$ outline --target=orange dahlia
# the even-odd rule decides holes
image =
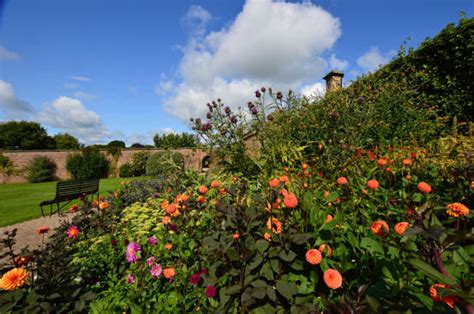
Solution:
[[[39,235],[43,234],[48,233],[50,228],[48,227],[41,227],[37,229],[37,234],[41,234]]]
[[[168,267],[170,268],[165,268],[163,271],[164,276],[166,279],[170,279],[174,277],[176,274],[176,272],[174,268],[172,267]]]
[[[270,233],[266,232],[264,235],[264,239],[270,241],[271,240],[271,236]]]
[[[277,187],[279,183],[279,179],[275,178],[274,178],[270,180],[269,181],[269,186],[273,188]]]
[[[170,249],[174,246],[170,243],[166,243],[164,246],[165,249],[168,250],[172,250]]]
[[[311,249],[306,252],[306,260],[309,264],[314,265],[316,265],[320,263],[322,259],[322,256],[320,251],[316,249]]]
[[[284,175],[285,176],[281,176],[280,179],[281,182],[284,183],[288,182],[289,180],[288,176]]]
[[[344,177],[339,177],[337,180],[337,184],[341,185],[345,185],[349,183],[348,182],[346,178]]]
[[[288,193],[288,194],[284,196],[284,200],[283,201],[286,207],[289,208],[294,208],[297,206],[298,202],[298,200],[295,194],[293,193]]]
[[[211,183],[211,188],[218,188],[220,186],[220,182],[217,180],[213,180]]]
[[[387,160],[385,159],[379,159],[377,162],[377,163],[379,166],[383,166],[387,165]]]
[[[388,224],[384,221],[383,220],[379,220],[374,222],[371,227],[371,230],[375,235],[379,236],[383,236],[390,231]]]
[[[404,159],[402,162],[404,166],[408,167],[409,166],[413,163],[412,162],[410,159]]]
[[[240,238],[240,234],[238,233],[234,233],[233,235],[233,239],[236,240],[238,240]]]
[[[425,194],[431,192],[431,187],[428,183],[424,182],[420,182],[417,187],[420,192]]]
[[[367,182],[367,187],[370,189],[377,189],[379,186],[379,182],[377,180],[373,179]]]
[[[306,163],[305,162],[302,166],[302,170],[304,170],[308,169],[309,165]]]
[[[204,195],[205,194],[208,192],[208,188],[206,186],[202,185],[199,187],[199,193]]]
[[[398,222],[394,227],[395,232],[400,236],[404,234],[406,230],[410,226],[408,222]]]
[[[328,223],[333,220],[333,216],[329,214],[327,214],[326,218],[325,222],[326,220],[326,223]]]
[[[282,231],[282,223],[276,218],[269,218],[266,225],[268,230],[269,229],[273,231],[272,232],[276,234],[280,234]]]
[[[171,203],[173,204],[169,204],[166,208],[167,215],[168,214],[170,215],[176,212],[177,208],[175,203]]]
[[[23,286],[27,283],[28,279],[28,275],[27,271],[23,268],[14,268],[3,275],[0,279],[0,289],[9,291],[10,290],[15,290]]]
[[[340,273],[336,270],[332,269],[327,269],[324,273],[323,278],[325,283],[329,288],[333,289],[337,289],[341,287],[342,285],[342,277]]]
[[[169,204],[168,200],[164,200],[164,202],[163,200],[160,206],[162,209],[166,209],[169,205]]]
[[[447,213],[451,216],[456,217],[463,216],[467,216],[469,213],[469,209],[464,204],[458,203],[452,203],[448,205],[447,206]]]
[[[107,201],[103,201],[99,204],[99,208],[103,210],[108,208],[109,206],[108,202]]]
[[[318,249],[321,253],[325,252],[327,256],[330,256],[332,252],[332,248],[328,245],[327,245],[324,243],[320,245]]]
[[[165,225],[171,222],[171,220],[170,216],[167,215],[162,218],[162,223]]]

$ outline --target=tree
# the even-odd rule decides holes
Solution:
[[[79,141],[73,136],[67,133],[59,133],[61,134],[57,134],[53,137],[56,143],[56,148],[59,149],[79,149],[80,147]]]
[[[46,149],[54,149],[56,145],[54,139],[48,135],[45,129],[38,123],[26,121],[10,121],[8,122],[0,123],[0,149],[15,150],[23,150]]]
[[[184,132],[180,134],[174,133],[165,134],[161,135],[162,134],[156,134],[153,139],[154,143],[157,148],[173,148],[192,147],[196,147],[199,141],[196,135]]]
[[[130,146],[133,148],[144,148],[145,146],[143,144],[137,143],[135,143]]]
[[[116,140],[114,140],[110,142],[107,144],[108,149],[109,148],[111,147],[126,148],[126,145],[124,141]]]
[[[2,154],[1,152],[0,155],[0,174],[2,179],[1,183],[3,184],[7,181],[9,177],[13,175],[17,175],[21,174],[22,171],[14,166],[10,159]]]

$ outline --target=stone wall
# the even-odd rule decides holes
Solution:
[[[9,158],[15,167],[22,169],[26,167],[33,158],[39,156],[46,156],[55,162],[57,166],[56,175],[60,180],[71,179],[65,167],[67,156],[76,153],[80,153],[80,150],[59,150],[57,151],[51,150],[43,151],[2,151],[3,155]],[[185,167],[201,171],[201,164],[204,157],[207,156],[207,153],[198,149],[183,148],[174,150],[184,155]],[[124,149],[118,163],[118,167],[131,160],[134,153],[146,150],[136,149]],[[11,183],[15,183],[28,182],[24,176],[12,176],[6,179],[0,173],[0,182]],[[151,153],[162,151],[161,149],[145,149]],[[109,161],[111,158],[109,155],[108,157]],[[104,150],[103,154],[107,154]]]

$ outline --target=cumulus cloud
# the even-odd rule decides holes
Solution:
[[[210,13],[199,5],[191,5],[186,15],[181,20],[183,24],[187,27],[196,35],[200,36],[204,34],[207,24],[211,19],[212,17]]]
[[[76,91],[75,93],[74,91],[74,96],[77,98],[84,100],[93,100],[97,98],[96,95],[82,91]]]
[[[84,82],[92,80],[88,77],[84,76],[71,76],[70,78],[77,81],[82,81]]]
[[[20,58],[18,54],[14,52],[9,50],[6,48],[2,46],[0,46],[0,60],[8,60],[12,61],[15,60],[19,60]]]
[[[79,99],[61,96],[50,104],[45,105],[42,111],[37,114],[36,119],[39,122],[60,130],[71,134],[79,138],[80,141],[84,143],[102,143],[110,139],[120,137],[123,135],[119,132],[112,132],[105,127],[102,122],[100,117],[96,112],[88,110]]]
[[[367,71],[373,71],[377,69],[382,65],[387,64],[390,60],[390,53],[386,54],[387,55],[382,55],[377,47],[372,47],[371,49],[357,59],[357,64],[363,69]]]
[[[342,60],[337,58],[335,54],[333,53],[330,57],[329,62],[330,68],[333,69],[341,71],[345,69],[348,65],[348,61],[346,60]]]
[[[135,143],[145,144],[152,145],[154,144],[153,139],[156,134],[164,134],[177,133],[176,131],[170,128],[164,128],[162,129],[155,130],[151,130],[144,132],[137,132],[133,133],[128,136],[127,135],[126,142],[128,146],[130,146]]]
[[[26,101],[20,99],[16,96],[15,91],[12,85],[6,81],[0,80],[0,111],[2,111],[5,120],[16,119],[24,119],[29,117],[34,111],[34,109],[32,105]]]
[[[301,93],[303,96],[312,97],[317,96],[315,97],[324,96],[326,92],[326,85],[322,83],[318,82],[317,83],[310,85],[303,86],[301,89]]]
[[[163,73],[161,73],[161,77],[160,81],[155,87],[155,93],[159,96],[165,95],[172,91],[174,87],[174,84],[172,80],[167,79],[166,75]]]
[[[204,34],[200,37],[193,34],[183,49],[183,56],[179,69],[179,83],[174,85],[165,98],[164,107],[166,111],[186,121],[193,116],[203,116],[206,102],[219,97],[232,107],[243,105],[252,97],[252,92],[261,86],[272,86],[276,90],[301,90],[303,83],[320,81],[328,63],[320,56],[332,46],[341,34],[339,20],[323,9],[309,2],[295,3],[267,0],[247,0],[243,9],[229,26],[217,31]],[[201,21],[208,21],[211,17],[206,14],[200,14],[206,17]]]

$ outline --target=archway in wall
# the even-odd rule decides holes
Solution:
[[[210,156],[206,156],[202,159],[201,164],[201,169],[203,172],[207,172],[208,171],[210,166],[211,160]]]

